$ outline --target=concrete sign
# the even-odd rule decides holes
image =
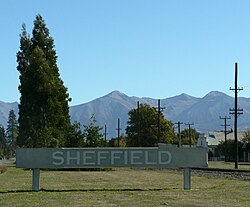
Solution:
[[[158,147],[111,148],[18,148],[16,152],[16,168],[29,168],[33,169],[33,190],[39,190],[39,177],[41,168],[88,168],[111,167],[149,167],[172,168],[182,168],[186,169],[184,172],[184,188],[190,188],[190,168],[197,167],[208,167],[207,156],[207,148],[178,148],[172,145],[162,145]]]
[[[19,148],[16,152],[16,167],[21,168],[74,168],[119,167],[164,167],[168,168],[203,167],[207,167],[207,149],[203,148],[178,148],[174,146],[164,146],[160,147],[122,148]]]

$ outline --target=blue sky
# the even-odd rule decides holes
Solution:
[[[33,22],[37,13],[42,15],[53,38],[58,57],[58,64],[61,77],[73,100],[69,105],[74,105],[87,102],[104,95],[114,90],[118,90],[130,96],[164,98],[186,93],[198,97],[202,97],[212,90],[217,90],[233,96],[233,92],[228,89],[234,86],[234,63],[239,62],[239,86],[245,89],[238,95],[250,98],[250,1],[246,0],[128,0],[42,0],[27,0],[23,1],[13,0],[1,0],[0,5],[0,25],[1,29],[0,38],[0,54],[1,58],[0,65],[0,100],[7,102],[18,101],[20,95],[18,90],[19,80],[19,74],[16,68],[16,53],[19,48],[19,37],[22,23],[26,24],[28,32],[32,32]]]

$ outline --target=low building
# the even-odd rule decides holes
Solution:
[[[224,156],[219,156],[221,157],[216,156],[216,151],[217,147],[220,143],[225,141],[225,136],[224,132],[223,132],[213,131],[215,132],[210,132],[210,133],[206,135],[206,142],[207,140],[210,156],[212,160],[223,160],[225,159]],[[241,132],[243,131],[237,133],[238,141],[241,141],[243,139],[244,133],[245,132]],[[232,133],[227,134],[227,140],[235,140],[233,131]]]

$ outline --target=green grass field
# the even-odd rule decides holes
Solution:
[[[41,171],[41,186],[42,190],[39,192],[31,192],[32,178],[32,170],[17,169],[13,166],[7,166],[7,170],[0,175],[0,206],[57,206],[152,206],[156,207],[161,206],[176,206],[180,207],[197,206],[233,206],[235,207],[250,206],[250,181],[242,180],[235,180],[218,178],[214,179],[210,178],[192,176],[192,190],[183,190],[183,176],[182,171],[168,170],[128,169],[130,168],[116,168],[111,171],[98,171],[94,172],[82,171]],[[233,163],[229,164],[219,163],[210,163],[209,167],[222,167],[233,168]],[[250,166],[243,167],[250,169]]]

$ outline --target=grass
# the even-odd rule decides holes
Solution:
[[[32,171],[28,170],[18,169],[12,166],[7,166],[7,171],[0,175],[0,206],[73,206],[158,206],[188,207],[195,206],[232,206],[236,207],[243,206],[250,206],[250,181],[223,179],[220,178],[214,179],[203,177],[198,177],[192,176],[192,190],[183,190],[183,176],[182,171],[170,170],[156,170],[140,169],[116,168],[112,171],[98,171],[94,172],[82,171],[41,171],[41,186],[42,190],[39,192],[31,192],[32,178]],[[225,163],[212,163],[209,165],[223,166]]]

